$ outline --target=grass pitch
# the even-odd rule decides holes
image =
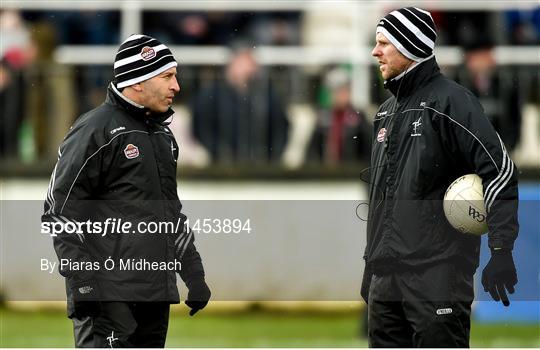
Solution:
[[[263,312],[209,313],[203,312],[191,318],[184,312],[172,312],[170,321],[166,347],[367,347],[367,340],[359,338],[360,318],[356,312],[336,313]],[[71,323],[62,311],[19,311],[0,309],[0,347],[74,347]],[[522,325],[510,324],[484,325],[473,323],[471,334],[471,347],[540,347],[540,325]]]

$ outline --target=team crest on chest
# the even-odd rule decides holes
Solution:
[[[381,143],[384,142],[386,138],[387,130],[386,128],[381,128],[378,133],[377,136],[377,141]]]
[[[125,147],[124,152],[124,153],[127,159],[133,159],[138,157],[140,153],[138,147],[132,144],[129,144]]]

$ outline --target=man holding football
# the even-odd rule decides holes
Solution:
[[[506,292],[513,293],[517,277],[512,255],[513,245],[518,233],[517,210],[517,172],[500,138],[486,117],[476,97],[467,90],[441,74],[433,53],[437,33],[431,14],[419,8],[407,7],[391,12],[380,20],[376,29],[376,44],[371,54],[378,60],[385,87],[394,95],[383,103],[374,119],[374,133],[371,160],[370,189],[370,207],[365,255],[366,266],[362,284],[362,296],[368,304],[368,338],[370,347],[469,347],[471,304],[474,298],[473,277],[479,263],[480,237],[461,234],[449,224],[444,216],[442,199],[447,188],[459,176],[474,173],[482,177],[488,224],[491,259],[482,272],[482,284],[495,300],[510,305]]]
[[[205,307],[211,294],[206,282],[201,258],[195,247],[192,231],[184,227],[185,218],[177,193],[176,170],[178,146],[166,122],[173,114],[171,106],[174,97],[180,90],[176,77],[177,62],[168,47],[147,35],[132,35],[119,46],[114,65],[114,81],[109,85],[105,102],[77,119],[60,146],[58,161],[52,173],[42,222],[67,224],[91,221],[106,224],[120,220],[138,224],[128,232],[108,232],[104,235],[86,231],[72,233],[62,232],[53,237],[54,248],[60,260],[85,263],[93,269],[61,269],[60,273],[65,277],[69,316],[73,321],[76,347],[164,347],[167,332],[170,304],[179,302],[175,273],[179,273],[189,290],[186,303],[191,308],[190,315]],[[152,232],[141,229],[140,223],[170,222],[179,224],[170,232]]]

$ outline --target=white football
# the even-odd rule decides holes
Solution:
[[[475,235],[481,235],[487,232],[488,228],[486,220],[487,216],[483,196],[483,191],[482,180],[477,174],[467,174],[455,180],[448,188],[445,194],[443,205],[446,218],[453,227],[463,233]]]

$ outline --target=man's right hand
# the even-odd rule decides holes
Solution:
[[[98,285],[93,281],[84,281],[74,284],[71,288],[74,311],[74,317],[79,318],[88,317],[96,317],[101,314],[100,291]]]

